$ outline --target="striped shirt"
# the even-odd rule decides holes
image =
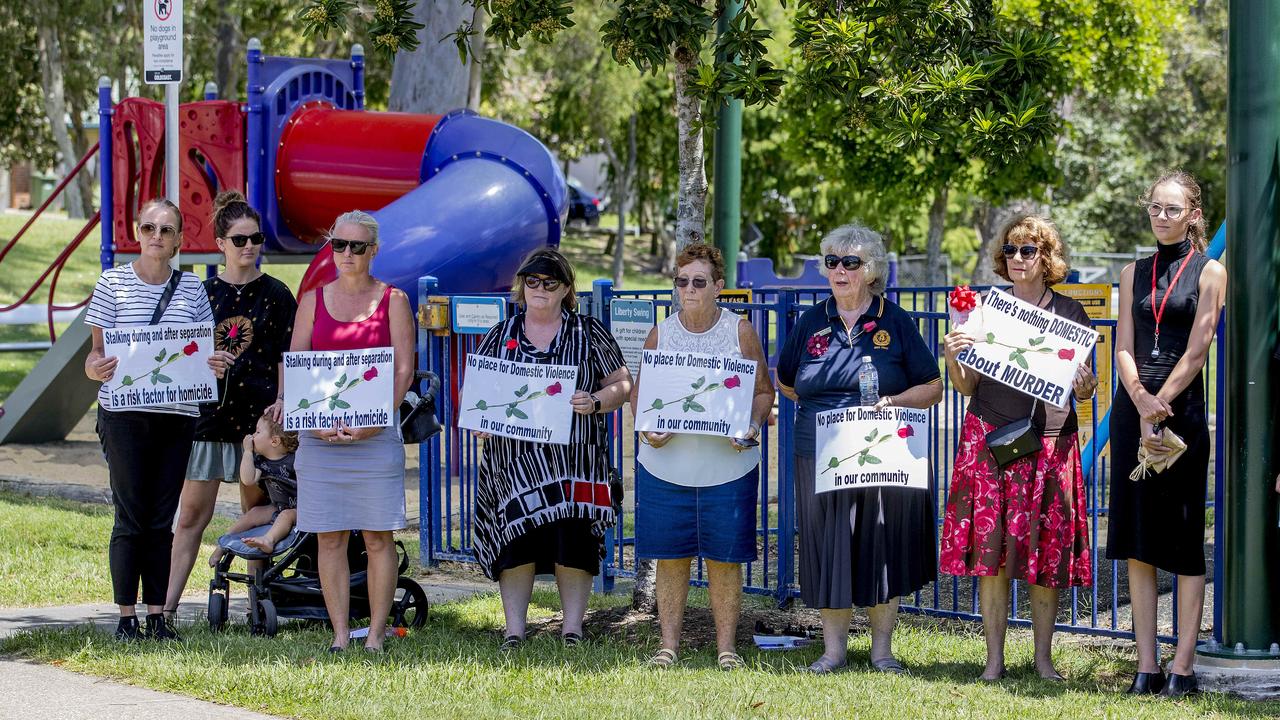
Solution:
[[[146,283],[136,275],[133,262],[104,271],[97,281],[85,318],[86,325],[106,329],[148,325],[169,280],[157,285]],[[165,324],[213,322],[213,315],[206,291],[196,275],[187,271],[183,276],[159,322]],[[199,416],[199,408],[194,402],[139,408],[143,411]],[[98,393],[98,405],[109,412],[109,395],[105,382]]]

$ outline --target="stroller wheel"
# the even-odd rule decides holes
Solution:
[[[273,602],[267,598],[259,601],[258,605],[259,615],[259,624],[252,628],[254,634],[260,634],[269,637],[274,637],[278,631],[278,622],[277,613]]]
[[[207,610],[208,619],[211,631],[218,632],[224,628],[228,618],[228,600],[226,595],[218,592],[211,592],[209,596]]]
[[[399,577],[389,619],[391,627],[419,628],[425,624],[428,613],[428,599],[425,592],[417,582],[405,577]]]

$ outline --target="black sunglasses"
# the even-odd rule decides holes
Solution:
[[[688,287],[691,282],[695,289],[703,289],[707,287],[709,281],[704,277],[696,277],[691,279],[680,275],[673,280],[675,286],[682,289]]]
[[[1016,254],[1020,254],[1023,259],[1029,259],[1036,256],[1038,252],[1038,246],[1034,245],[1023,245],[1017,246],[1010,244],[1006,244],[1002,246],[1002,252],[1005,258],[1011,258]]]
[[[853,271],[862,266],[863,261],[859,256],[853,255],[848,255],[841,257],[834,255],[826,255],[824,259],[824,264],[827,269],[835,269],[838,265],[842,265],[848,271]]]
[[[364,241],[358,241],[335,238],[330,238],[329,242],[335,255],[346,252],[349,247],[353,255],[364,255],[367,250],[373,243]]]
[[[561,281],[553,278],[542,278],[532,275],[528,275],[523,277],[522,281],[525,287],[533,289],[541,288],[549,292],[555,291],[562,283]]]
[[[265,235],[260,231],[247,235],[228,235],[225,239],[230,241],[235,247],[240,248],[245,247],[247,243],[251,243],[255,246],[262,245],[265,241]]]

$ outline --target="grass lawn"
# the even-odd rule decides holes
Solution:
[[[1010,679],[992,685],[975,682],[985,650],[977,625],[905,616],[895,638],[895,650],[914,675],[907,677],[884,676],[865,670],[870,645],[862,615],[850,649],[853,672],[824,678],[795,674],[821,652],[815,647],[792,653],[743,652],[749,668],[729,675],[716,670],[705,593],[695,589],[685,631],[696,640],[672,672],[652,671],[642,665],[657,647],[656,627],[650,617],[629,612],[625,595],[593,597],[586,627],[589,643],[571,650],[558,643],[558,596],[545,585],[535,592],[531,609],[531,642],[508,656],[496,652],[502,625],[501,603],[493,592],[433,608],[426,628],[389,643],[386,655],[374,658],[354,649],[336,657],[325,654],[329,634],[322,627],[286,624],[275,639],[251,637],[241,621],[217,636],[199,624],[184,627],[185,642],[168,645],[114,643],[106,633],[84,628],[23,633],[0,643],[0,653],[50,663],[72,670],[271,713],[308,718],[426,717],[431,718],[484,717],[946,718],[961,717],[1040,718],[1275,717],[1280,703],[1253,703],[1212,694],[1179,703],[1120,695],[1133,669],[1131,646],[1059,634],[1056,663],[1073,680],[1062,685],[1040,680],[1032,671],[1028,633],[1012,631],[1009,650]],[[29,596],[66,602],[99,598],[106,592],[105,549],[110,510],[73,503],[3,496],[0,500],[0,538],[8,552],[0,579],[0,604],[23,604]],[[739,636],[745,639],[754,620],[813,622],[812,613],[782,615],[761,598],[746,597]]]
[[[107,553],[112,523],[112,507],[0,492],[0,547],[5,549],[0,555],[0,607],[29,607],[110,601],[112,596]],[[212,573],[205,560],[231,521],[216,516],[204,534],[202,547],[189,583],[188,588],[207,588]]]

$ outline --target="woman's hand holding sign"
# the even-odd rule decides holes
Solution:
[[[1076,399],[1080,401],[1087,401],[1092,397],[1098,385],[1098,379],[1087,363],[1082,363],[1077,369],[1075,377],[1073,381],[1073,388]]]
[[[971,335],[959,330],[953,330],[944,337],[944,349],[945,355],[948,360],[954,360],[961,352],[974,344],[975,340]]]
[[[86,374],[90,379],[101,382],[108,382],[112,378],[117,365],[119,361],[117,357],[113,356],[103,356],[100,349],[95,353],[91,353],[86,361]]]

